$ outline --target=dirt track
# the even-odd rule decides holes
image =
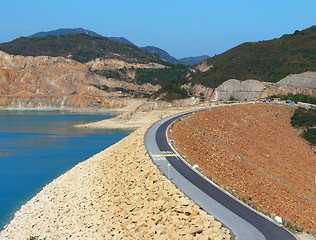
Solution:
[[[310,149],[309,145],[299,136],[299,131],[290,126],[291,109],[281,106],[264,104],[244,105],[214,109],[196,113],[176,122],[173,126],[172,137],[178,150],[191,164],[198,164],[203,173],[228,190],[254,207],[273,216],[277,215],[286,220],[288,225],[294,224],[316,232],[316,186],[314,180],[315,176],[316,156]]]

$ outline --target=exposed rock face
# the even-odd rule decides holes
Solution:
[[[293,74],[279,81],[278,83],[274,84],[266,85],[265,89],[262,93],[257,96],[257,98],[262,97],[267,97],[273,95],[286,95],[290,93],[295,94],[302,94],[311,96],[316,97],[316,72],[304,72],[306,73],[298,74]]]
[[[76,95],[54,96],[41,96],[37,94],[29,95],[28,93],[24,94],[21,93],[21,95],[11,96],[0,96],[0,106],[4,106],[9,109],[11,108],[18,109],[27,109],[50,110],[58,110],[78,108],[87,110],[91,108],[91,110],[99,109],[124,108],[127,104],[127,99],[121,99],[117,98],[113,99],[93,96]]]
[[[206,99],[209,99],[212,95],[214,91],[214,89],[212,88],[204,87],[206,86],[199,84],[195,84],[193,87],[190,82],[189,84],[184,85],[184,88],[189,89],[191,89],[193,92],[195,96],[202,96]]]
[[[33,57],[13,56],[0,51],[0,84],[1,82],[0,94],[9,95],[21,92],[22,91],[26,91],[30,93],[47,94],[70,94],[78,90],[79,86],[85,83],[85,79],[87,79],[87,67],[83,64],[67,59],[59,57],[55,58],[43,56],[37,57]]]
[[[128,63],[122,60],[114,59],[107,59],[101,60],[98,58],[94,60],[87,63],[88,66],[92,68],[91,69],[92,71],[97,70],[114,70],[126,68],[128,69],[133,68],[157,68],[155,69],[161,68],[165,68],[166,66],[156,63],[150,63],[146,64],[138,63]]]
[[[213,67],[213,65],[209,65],[208,66],[207,61],[203,61],[202,63],[197,66],[197,70],[198,69],[202,72],[206,72],[207,71]]]
[[[137,108],[137,110],[142,111],[154,110],[163,109],[168,109],[177,107],[192,106],[196,105],[201,101],[197,98],[192,97],[190,98],[177,100],[175,101],[163,101],[157,100],[159,101],[149,101],[141,105]]]
[[[261,93],[259,93],[256,97],[256,99],[263,98],[274,95],[287,95],[291,93],[294,94],[301,94],[308,95],[314,97],[316,97],[316,88],[299,87],[291,85],[284,85],[278,84],[274,84],[272,85],[266,86],[265,90]]]
[[[229,80],[225,82],[215,89],[211,96],[211,100],[225,100],[223,101],[232,100],[238,100],[243,101],[256,100],[262,97],[265,97],[273,95],[286,95],[290,93],[295,94],[303,94],[311,96],[316,96],[316,72],[306,72],[301,74],[290,75],[276,83],[261,82],[256,80],[248,80],[242,81],[234,79]]]
[[[33,57],[13,56],[0,51],[0,106],[4,107],[23,108],[52,108],[56,109],[63,108],[120,108],[125,106],[128,99],[121,99],[121,95],[125,95],[119,91],[109,92],[101,90],[97,86],[106,86],[114,88],[118,87],[137,91],[148,92],[158,90],[159,86],[155,87],[149,84],[143,85],[137,85],[113,79],[109,79],[90,73],[89,66],[72,60],[61,57],[51,57],[45,56]]]
[[[211,98],[213,99],[211,100],[234,100],[232,99],[241,100],[251,100],[255,98],[257,94],[262,92],[263,91],[265,86],[262,82],[255,80],[250,80],[242,81],[234,79],[232,79],[225,82],[215,89],[214,93]]]
[[[316,88],[316,72],[304,72],[306,73],[296,74],[292,74],[281,80],[276,84],[280,85],[284,85],[301,87],[312,88]]]

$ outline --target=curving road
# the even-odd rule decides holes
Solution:
[[[179,114],[160,120],[148,129],[144,139],[146,148],[154,162],[165,175],[180,189],[191,199],[207,212],[212,215],[230,229],[235,236],[236,240],[295,240],[296,238],[288,231],[264,216],[256,212],[246,205],[228,195],[185,163],[178,154],[170,145],[168,141],[166,132],[168,127],[173,121],[182,116],[196,111],[190,111],[188,112]]]

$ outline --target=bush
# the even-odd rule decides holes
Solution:
[[[296,127],[306,127],[304,128],[316,126],[316,109],[306,109],[299,107],[301,108],[296,109],[292,117],[291,118],[291,124]]]
[[[316,128],[309,128],[305,130],[304,129],[303,138],[306,140],[311,144],[314,145],[316,145]]]
[[[289,95],[284,95],[280,96],[281,100],[290,100],[298,102],[303,102],[312,104],[316,104],[316,97],[311,97],[307,95],[302,94],[298,94],[292,95],[294,94],[287,94]]]
[[[303,131],[302,137],[306,140],[312,145],[316,145],[316,127],[315,129],[316,123],[316,109],[309,109],[299,108],[297,109],[296,109],[292,117],[291,118],[291,124],[296,127],[303,127],[304,129],[304,133]]]
[[[161,85],[168,82],[176,82],[182,85],[183,84],[187,82],[187,78],[186,77],[189,72],[190,74],[190,70],[188,67],[181,65],[177,65],[175,66],[166,68],[158,69],[137,69],[136,71],[136,75],[135,79],[138,84],[150,83],[154,85],[160,84]]]

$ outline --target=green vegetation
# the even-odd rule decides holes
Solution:
[[[311,144],[315,146],[316,144],[316,128],[309,128],[305,130],[304,129],[303,138],[305,139]]]
[[[304,139],[308,141],[311,145],[316,145],[316,109],[309,109],[300,108],[296,109],[292,117],[291,118],[291,124],[296,127],[300,127],[304,128],[304,131],[302,135]]]
[[[106,85],[91,85],[101,90],[109,92],[110,90],[110,88]]]
[[[136,69],[136,76],[135,81],[139,84],[150,83],[154,85],[160,84],[161,88],[154,96],[158,96],[164,93],[167,93],[162,100],[174,100],[178,99],[187,98],[190,94],[186,89],[182,88],[182,85],[188,82],[188,74],[190,74],[190,69],[183,65],[176,65],[176,66],[160,69]]]
[[[119,79],[124,79],[125,76],[123,76],[119,73],[122,71],[118,70],[117,71],[111,70],[94,70],[96,71],[92,71],[95,73],[103,76],[107,78],[111,78],[121,80]]]
[[[301,108],[296,109],[292,117],[291,118],[291,124],[296,127],[303,127],[305,128],[312,127],[316,126],[316,109],[307,109],[303,108],[299,107]]]
[[[58,56],[69,57],[74,60],[84,63],[92,60],[96,58],[115,58],[130,62],[136,61],[140,63],[157,62],[166,65],[164,61],[158,57],[151,54],[137,47],[112,41],[107,38],[90,36],[82,34],[66,34],[68,35],[52,36],[43,36],[28,38],[22,37],[10,42],[0,44],[0,50],[14,55],[35,56],[39,56],[44,55],[53,57]]]
[[[94,85],[94,84],[90,86],[93,86],[101,90],[108,92],[117,91],[121,91],[121,92],[132,96],[136,98],[149,98],[153,95],[145,92],[137,91],[129,89],[121,88],[123,87],[118,87],[112,88],[106,85]]]
[[[187,66],[183,65],[175,65],[173,66],[164,68],[156,69],[135,69],[135,77],[134,82],[137,84],[141,84],[150,83],[154,85],[162,85],[161,89],[157,92],[153,94],[156,98],[157,97],[164,94],[163,100],[173,100],[185,98],[189,97],[192,93],[182,87],[183,84],[188,83],[188,78],[191,74],[190,70]],[[126,73],[126,69],[120,69],[116,70],[96,70],[91,72],[102,75],[108,78],[120,79],[123,80],[127,78]],[[131,91],[120,88],[112,89],[109,90],[120,91],[126,93],[131,94],[135,97],[139,97],[148,98],[152,96],[152,94],[147,94],[140,92],[136,93]],[[99,86],[95,86],[99,88]]]
[[[161,89],[157,92],[157,94],[166,93],[166,94],[163,98],[163,100],[169,101],[173,100],[182,99],[189,97],[189,92],[176,82],[171,82],[173,83],[167,83],[162,85]]]
[[[312,97],[307,95],[302,94],[298,94],[292,95],[294,94],[290,94],[286,95],[282,95],[282,96],[275,95],[271,97],[281,98],[279,99],[284,100],[291,100],[297,102],[303,102],[312,104],[316,104],[316,97]]]
[[[284,35],[280,38],[267,41],[253,42],[244,43],[221,54],[208,59],[206,64],[215,66],[206,72],[200,72],[193,77],[193,82],[202,84],[206,86],[215,88],[228,79],[237,79],[241,80],[252,79],[256,79],[260,81],[276,82],[290,74],[295,74],[307,71],[315,71],[316,67],[316,25],[310,28],[302,31],[295,31],[295,33],[290,35]]]
[[[175,65],[177,66],[168,67],[160,69],[138,69],[136,70],[136,74],[135,81],[139,84],[150,83],[155,85],[159,84],[162,85],[167,82],[178,82],[181,84],[187,83],[187,76],[190,72],[190,70],[187,66],[183,65]]]

